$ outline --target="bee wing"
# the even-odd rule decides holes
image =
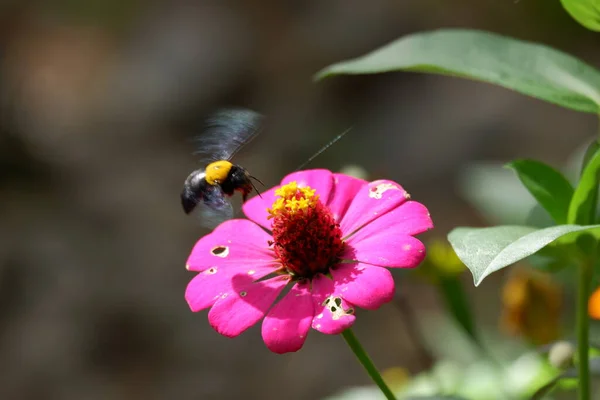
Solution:
[[[234,217],[234,213],[233,206],[227,197],[223,193],[219,186],[212,186],[209,193],[206,193],[202,201],[200,201],[198,205],[199,213],[198,213],[201,220],[201,224],[207,228],[213,229],[221,223]]]
[[[242,109],[225,109],[217,112],[208,119],[204,133],[196,139],[198,148],[195,154],[199,154],[207,163],[220,160],[230,160],[242,147],[253,139],[259,132],[260,124],[263,118],[262,115],[250,110]]]

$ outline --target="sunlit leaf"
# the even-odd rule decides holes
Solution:
[[[485,277],[498,270],[508,266],[531,255],[560,238],[560,244],[573,243],[576,239],[576,233],[590,233],[598,237],[600,236],[600,225],[579,226],[575,225],[559,225],[538,230],[532,227],[522,226],[499,226],[487,228],[478,228],[458,227],[449,233],[448,238],[456,253],[469,269],[473,275],[475,286],[479,285]]]
[[[483,31],[458,29],[443,29],[434,31],[408,35],[358,58],[340,62],[327,67],[316,74],[316,79],[343,74],[372,74],[396,71],[422,72],[461,77],[496,84],[545,101],[583,112],[598,113],[600,101],[600,71],[572,56],[546,46],[519,40]]]
[[[554,389],[559,381],[564,378],[568,376],[566,372],[556,377],[541,387],[531,396],[531,400],[541,400]]]
[[[405,400],[468,400],[463,397],[451,395],[434,395],[432,396],[413,396],[405,398]]]
[[[541,387],[532,395],[531,400],[539,400],[543,399],[545,395],[549,394],[552,390],[556,388],[559,383],[564,379],[572,379],[578,377],[578,371],[576,367],[570,367],[559,375]],[[592,376],[600,376],[600,358],[591,358],[589,364],[590,372]]]
[[[594,31],[600,32],[600,0],[560,0],[563,6],[572,17],[585,27]]]

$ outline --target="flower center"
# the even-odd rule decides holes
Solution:
[[[309,278],[319,272],[326,273],[331,266],[335,265],[338,261],[344,246],[341,229],[334,219],[330,211],[319,199],[314,190],[309,187],[298,187],[295,181],[278,188],[275,193],[278,197],[268,211],[270,215],[268,219],[273,219],[273,241],[275,254],[281,262],[286,273],[298,278]]]

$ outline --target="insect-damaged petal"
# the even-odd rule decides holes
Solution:
[[[341,264],[330,270],[333,278],[336,289],[347,301],[361,308],[374,310],[393,299],[395,287],[393,278],[389,270],[379,267],[357,263],[355,264]]]
[[[265,343],[270,350],[279,354],[297,351],[303,346],[310,328],[314,313],[313,301],[310,291],[310,283],[297,283],[284,298],[280,301],[270,310],[262,324],[262,336]]]
[[[285,276],[280,276],[260,282],[253,282],[251,278],[245,276],[237,275],[232,280],[233,291],[224,294],[217,300],[209,312],[208,316],[210,324],[216,331],[225,336],[230,337],[234,337],[240,334],[263,318],[270,307],[284,287],[289,281],[289,277]]]
[[[379,180],[371,182],[364,186],[357,192],[347,210],[341,219],[340,226],[345,235],[351,234],[362,226],[378,218],[402,204],[411,196],[398,184],[392,181],[386,180]]]
[[[196,312],[209,307],[213,305],[219,297],[233,290],[232,283],[234,276],[241,276],[246,275],[255,280],[259,279],[267,275],[273,271],[273,267],[257,266],[248,267],[247,265],[244,267],[237,268],[217,266],[209,268],[201,272],[191,280],[186,289],[185,298],[192,311]]]
[[[273,253],[269,248],[268,242],[272,237],[252,221],[237,219],[227,221],[220,225],[210,234],[203,237],[197,242],[188,258],[186,265],[187,269],[195,271],[202,271],[217,266],[231,268],[246,268],[250,266],[262,266],[275,265]]]
[[[353,324],[356,318],[354,314],[354,307],[346,302],[342,297],[342,295],[334,285],[334,281],[321,274],[317,274],[312,281],[312,291],[315,315],[312,324],[312,328],[320,332],[327,334],[339,334]]]

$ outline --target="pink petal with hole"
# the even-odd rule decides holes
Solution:
[[[353,324],[356,318],[354,314],[354,307],[345,301],[331,279],[321,274],[317,274],[312,280],[312,289],[314,308],[314,318],[312,322],[312,328],[325,334],[339,334]]]
[[[259,266],[249,267],[245,264],[245,268],[235,268],[216,266],[205,270],[196,275],[190,282],[187,287],[185,293],[185,298],[191,310],[196,312],[209,307],[213,305],[219,297],[226,293],[232,292],[232,282],[233,276],[245,274],[255,280],[259,279],[273,272],[272,266]]]
[[[347,240],[345,248],[341,258],[345,260],[355,260],[360,262],[379,266],[403,268],[412,268],[418,266],[423,260],[426,254],[425,247],[421,241],[413,237],[397,231],[393,225],[379,230],[371,229],[369,224]],[[359,238],[358,234],[362,234]]]
[[[276,265],[273,252],[269,247],[268,241],[273,238],[256,224],[250,221],[241,219],[235,219],[224,222],[211,233],[201,238],[194,247],[186,263],[186,269],[194,271],[202,271],[216,266],[234,268],[242,268],[271,265]]]
[[[272,221],[267,219],[268,215],[267,209],[271,208],[276,197],[275,190],[282,186],[291,182],[296,181],[300,187],[309,186],[319,195],[322,202],[326,204],[329,198],[333,188],[333,175],[330,171],[322,169],[314,169],[294,172],[288,175],[282,180],[280,185],[260,194],[263,197],[256,196],[246,202],[243,206],[243,210],[246,216],[260,225],[270,230],[272,226]]]
[[[312,297],[310,291],[310,282],[296,284],[285,297],[278,302],[269,312],[265,318],[262,325],[262,337],[267,347],[273,352],[280,354],[298,351],[303,345],[305,341],[313,319],[314,311]]]
[[[366,224],[378,218],[402,204],[411,196],[398,184],[392,181],[386,180],[378,180],[369,183],[361,188],[355,196],[346,213],[342,217],[340,224],[342,232],[347,236]]]
[[[354,198],[363,186],[368,185],[367,181],[342,174],[335,173],[334,176],[334,188],[327,205],[337,222],[340,222],[342,217],[347,211]]]
[[[378,309],[382,305],[391,301],[394,296],[395,287],[393,278],[389,270],[381,267],[367,265],[360,263],[353,264],[340,264],[330,270],[333,278],[336,289],[342,295],[344,299],[358,307],[370,310]]]
[[[270,279],[254,283],[251,277],[240,275],[235,275],[232,280],[233,291],[222,295],[215,303],[209,312],[208,316],[210,324],[216,331],[225,336],[229,337],[233,337],[237,336],[262,319],[279,294],[289,282],[289,277],[285,276],[280,276]]]

